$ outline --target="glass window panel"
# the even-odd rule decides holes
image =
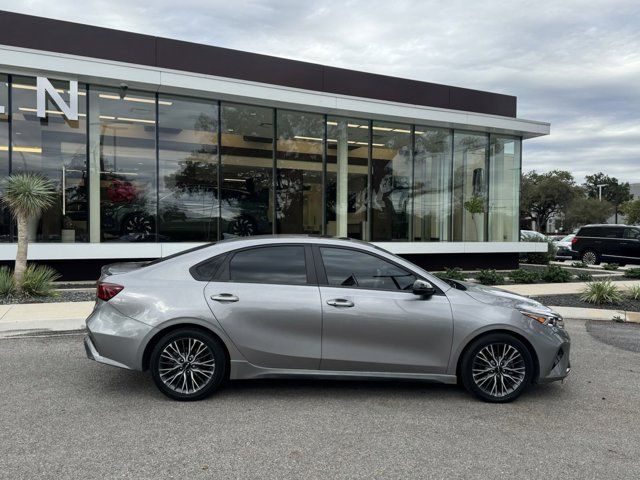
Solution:
[[[449,241],[451,237],[451,198],[452,142],[452,134],[450,130],[416,126],[415,135],[413,212],[413,228],[412,233],[414,241]]]
[[[215,241],[218,237],[218,220],[219,214],[218,191],[218,159],[217,144],[218,118],[217,103],[213,101],[197,100],[163,95],[159,97],[158,114],[159,164],[159,241]]]
[[[15,76],[12,81],[12,172],[25,171],[36,172],[50,179],[55,184],[56,194],[54,203],[41,216],[31,219],[28,226],[29,237],[32,241],[49,242],[81,242],[87,240],[88,216],[87,187],[87,156],[86,86],[79,84],[78,112],[79,118],[75,121],[68,121],[47,93],[46,118],[38,118],[37,112],[36,78]],[[69,81],[50,81],[65,102],[69,105]]]
[[[370,130],[368,121],[359,119],[349,119],[341,117],[327,117],[327,172],[326,201],[327,217],[326,234],[341,237],[349,237],[364,240],[369,240],[367,217],[368,193],[369,137]]]
[[[303,246],[276,246],[270,247],[258,248],[242,251],[234,255],[229,265],[230,282],[270,283],[283,284],[307,284],[305,253]]]
[[[273,109],[246,105],[223,103],[221,114],[221,143],[222,165],[221,206],[221,238],[272,233],[273,189]]]
[[[485,237],[485,224],[487,208],[487,175],[488,139],[486,134],[468,133],[456,131],[454,135],[453,206],[453,241],[483,241]]]
[[[489,212],[488,225],[489,241],[518,241],[519,231],[519,203],[521,170],[521,142],[519,138],[499,136],[491,136],[489,175]]]
[[[277,233],[292,234],[320,234],[322,227],[322,161],[324,128],[322,115],[282,110],[277,111],[277,162],[276,199]]]
[[[411,208],[412,172],[411,129],[409,125],[375,122],[372,127],[373,131],[372,138],[372,205],[371,209],[372,241],[407,241],[409,237],[409,232]]]
[[[415,280],[415,276],[391,263],[373,255],[348,249],[334,248],[320,248],[329,286],[340,286],[387,290],[410,290]]]
[[[9,174],[9,125],[8,121],[9,117],[9,105],[8,98],[9,94],[8,79],[8,75],[0,75],[0,106],[5,107],[5,113],[0,114],[0,178]],[[0,204],[0,242],[8,242],[12,241],[11,232],[11,218],[8,209]],[[3,193],[0,189],[0,195]]]
[[[155,241],[157,196],[156,183],[157,168],[156,163],[156,103],[154,94],[136,91],[127,91],[126,95],[120,90],[103,87],[91,87],[90,92],[90,124],[91,152],[99,163],[99,188],[91,192],[91,202],[99,199],[100,209],[100,237],[102,241]]]

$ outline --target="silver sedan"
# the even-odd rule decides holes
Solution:
[[[460,383],[481,400],[507,403],[522,394],[531,384],[563,379],[569,372],[570,339],[558,314],[538,302],[496,289],[454,281],[443,281],[413,264],[371,244],[358,241],[307,236],[272,236],[235,239],[207,245],[150,263],[123,263],[105,267],[99,282],[95,309],[87,319],[86,356],[99,362],[127,369],[149,371],[160,391],[176,400],[199,400],[220,388],[226,379],[280,378],[401,379]]]

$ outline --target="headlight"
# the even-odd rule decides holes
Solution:
[[[517,308],[521,314],[538,322],[545,325],[548,325],[560,328],[564,328],[564,324],[563,320],[561,316],[555,312],[551,310],[547,310],[539,309],[535,307],[526,307],[522,306]]]

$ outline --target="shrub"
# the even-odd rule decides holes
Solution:
[[[57,280],[60,276],[55,270],[47,266],[30,264],[26,267],[22,288],[23,293],[28,296],[53,296],[55,295],[53,282]]]
[[[440,278],[455,280],[464,281],[466,278],[462,271],[461,267],[454,267],[452,268],[448,268],[443,272],[437,272],[435,275]]]
[[[532,264],[548,265],[550,261],[554,259],[557,252],[557,248],[551,240],[547,240],[548,247],[546,252],[535,252],[526,254],[527,261]],[[545,240],[531,239],[530,241],[539,241],[541,242]]]
[[[616,263],[610,263],[603,265],[603,267],[606,270],[617,270],[619,267],[620,266]]]
[[[527,284],[534,283],[540,279],[540,274],[534,271],[521,268],[519,269],[509,272],[509,276],[514,283]]]
[[[0,296],[3,297],[9,296],[14,294],[16,289],[15,279],[14,279],[12,271],[8,267],[4,266],[0,268]]]
[[[587,303],[598,304],[614,304],[618,303],[622,300],[622,296],[618,288],[613,283],[611,280],[606,280],[602,281],[596,281],[588,283],[583,291],[580,298]]]
[[[591,274],[587,272],[579,272],[576,276],[577,280],[581,281],[582,282],[589,282],[593,280],[593,278]]]
[[[476,277],[479,282],[484,285],[493,285],[500,284],[504,283],[504,276],[492,269],[488,270],[480,270]]]
[[[584,262],[580,261],[576,262],[572,262],[571,266],[575,268],[587,268],[587,266]]]
[[[627,297],[633,300],[640,300],[640,285],[633,285],[628,288],[626,292]]]
[[[570,272],[557,265],[550,265],[545,268],[541,274],[541,277],[543,281],[551,283],[561,283],[568,282],[573,278]]]
[[[624,276],[628,278],[640,278],[640,268],[629,268],[624,272]]]

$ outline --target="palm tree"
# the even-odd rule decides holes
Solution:
[[[14,275],[17,292],[21,292],[24,274],[27,262],[28,240],[28,220],[33,217],[37,217],[52,204],[55,198],[55,187],[51,181],[37,174],[27,172],[9,175],[3,182],[3,190],[2,201],[9,209],[16,220],[18,229],[18,241]]]

